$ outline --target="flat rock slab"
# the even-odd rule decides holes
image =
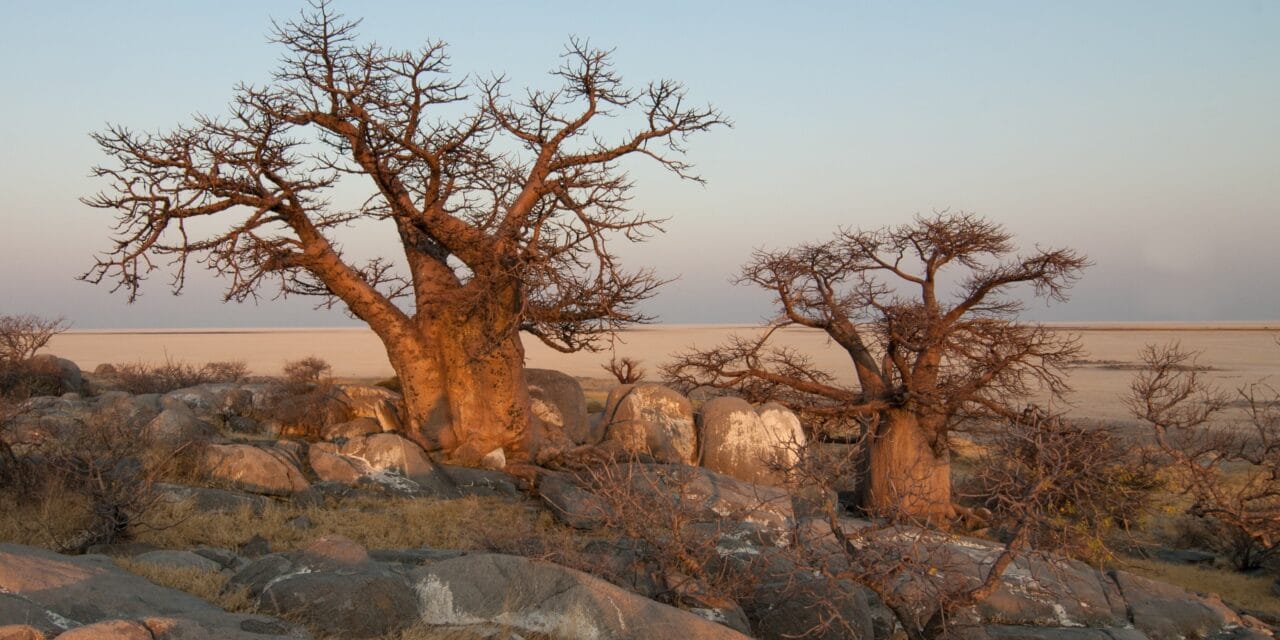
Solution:
[[[20,598],[40,609],[63,630],[111,620],[143,620],[149,629],[167,629],[154,637],[165,638],[223,638],[231,640],[265,640],[269,638],[307,638],[306,633],[274,618],[230,613],[192,595],[159,586],[117,567],[108,557],[99,555],[66,556],[37,548],[11,544],[0,544],[0,591]],[[21,623],[30,625],[29,621],[0,619],[0,624]],[[259,630],[272,632],[246,632],[246,627]],[[164,621],[163,625],[152,627],[153,621]]]
[[[438,562],[414,570],[409,577],[420,601],[421,620],[424,624],[443,627],[482,627],[497,624],[518,633],[532,633],[570,640],[678,638],[682,640],[742,640],[748,636],[688,612],[658,603],[589,575],[560,566],[517,556],[490,554],[476,554]]]

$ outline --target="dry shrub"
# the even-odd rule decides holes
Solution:
[[[118,363],[114,365],[116,386],[121,390],[134,394],[163,393],[207,383],[236,382],[244,379],[249,373],[247,364],[242,361],[219,361],[195,365],[168,359],[163,363],[157,364],[140,362],[134,363]]]
[[[152,441],[138,425],[99,416],[73,432],[29,446],[19,455],[10,450],[12,462],[21,473],[16,485],[24,490],[4,493],[5,508],[0,519],[0,536],[7,540],[46,547],[65,553],[82,553],[91,546],[126,540],[140,530],[163,525],[152,510],[160,499],[153,484],[174,468],[186,447],[163,447]]]
[[[323,426],[348,420],[353,417],[349,406],[343,401],[333,385],[331,374],[332,368],[327,361],[315,356],[309,356],[303,359],[287,362],[282,369],[283,377],[277,385],[271,399],[262,413],[261,418],[279,423],[281,435],[299,438],[317,438]]]
[[[0,396],[15,401],[37,396],[51,396],[60,395],[67,391],[62,374],[55,363],[51,361],[30,361],[0,362]]]
[[[1142,352],[1143,369],[1132,380],[1128,402],[1132,414],[1149,425],[1153,439],[1174,477],[1174,483],[1189,499],[1186,514],[1204,520],[1217,548],[1225,552],[1238,569],[1245,570],[1257,569],[1280,550],[1280,521],[1275,515],[1280,508],[1280,391],[1261,381],[1238,389],[1234,397],[1216,388],[1201,373],[1206,369],[1197,364],[1198,353],[1183,350],[1175,343],[1162,346],[1147,346]],[[1226,421],[1224,412],[1235,403],[1244,407],[1247,419]]]
[[[56,335],[67,330],[70,326],[61,318],[45,318],[34,315],[27,314],[23,315],[0,315],[0,364],[9,363],[20,363],[28,361]]]
[[[723,606],[729,602],[746,603],[755,595],[757,578],[747,565],[724,561],[720,545],[731,532],[723,527],[733,518],[718,518],[713,523],[706,520],[700,503],[707,497],[696,490],[693,484],[698,475],[678,466],[656,470],[652,467],[645,473],[636,473],[637,465],[609,461],[580,470],[579,478],[595,497],[595,507],[589,515],[600,522],[605,540],[613,543],[631,566],[581,568],[620,585],[635,589],[637,578],[658,591],[651,597],[678,606]]]
[[[318,386],[326,386],[332,382],[332,366],[325,360],[316,356],[308,356],[302,359],[286,362],[282,369],[285,384],[292,389],[296,389],[295,393],[310,390]]]
[[[1078,424],[1031,408],[1016,419],[1009,420],[997,430],[981,452],[973,471],[972,482],[984,507],[990,510],[993,529],[1007,535],[1024,528],[1028,547],[1072,555],[1096,563],[1112,559],[1111,539],[1126,533],[1145,515],[1152,495],[1163,486],[1155,467],[1111,428]]]

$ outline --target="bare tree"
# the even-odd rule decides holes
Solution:
[[[56,335],[65,331],[69,327],[63,318],[47,318],[30,314],[0,316],[0,365],[12,366],[28,361]]]
[[[1169,467],[1181,489],[1192,499],[1187,514],[1205,520],[1223,530],[1226,549],[1239,569],[1252,569],[1280,549],[1280,392],[1261,382],[1238,389],[1235,401],[1247,411],[1245,421],[1229,420],[1224,413],[1233,403],[1232,396],[1215,388],[1203,376],[1204,368],[1197,363],[1197,355],[1176,345],[1146,346],[1141,355],[1145,367],[1133,380],[1128,401],[1132,413],[1150,426],[1158,449],[1173,463]]]
[[[1056,394],[1067,388],[1060,369],[1080,352],[1074,337],[1015,319],[1023,305],[1005,294],[1016,285],[1029,285],[1037,297],[1061,301],[1088,261],[1070,249],[1037,249],[1027,255],[1015,255],[1011,233],[970,213],[941,212],[901,226],[874,231],[842,230],[831,240],[778,251],[757,250],[737,281],[757,285],[771,292],[781,313],[758,338],[739,337],[713,350],[688,350],[663,369],[667,379],[686,389],[703,386],[732,389],[754,401],[779,401],[811,418],[861,424],[865,453],[860,484],[862,506],[871,513],[900,513],[932,519],[953,518],[948,433],[965,421],[985,417],[1009,417],[1018,414],[1016,404],[1041,386]],[[842,383],[795,351],[771,347],[771,337],[789,326],[823,330],[835,345],[849,355],[856,373],[856,386]],[[943,282],[959,280],[954,296],[947,296]]]
[[[611,357],[609,362],[600,366],[605,370],[611,374],[617,380],[619,384],[633,384],[642,380],[646,373],[645,369],[640,365],[640,361],[626,356],[619,360],[614,353]]]
[[[529,401],[522,370],[521,329],[563,352],[595,347],[598,335],[648,318],[635,307],[663,282],[651,270],[625,271],[611,248],[610,239],[641,240],[661,222],[627,208],[631,184],[618,162],[629,156],[647,157],[683,178],[699,180],[682,157],[687,136],[727,123],[717,110],[691,103],[680,84],[665,80],[629,89],[611,65],[610,53],[571,39],[554,74],[562,86],[553,90],[531,89],[510,97],[505,77],[471,82],[451,76],[443,42],[403,51],[357,42],[356,24],[337,16],[327,0],[318,0],[300,18],[275,26],[275,40],[285,48],[281,65],[266,86],[239,86],[228,117],[197,117],[191,125],[152,135],[114,125],[94,138],[115,164],[94,170],[112,186],[85,202],[119,212],[114,245],[83,278],[92,282],[110,281],[134,299],[144,278],[167,262],[179,290],[193,259],[228,280],[226,300],[256,298],[267,285],[286,295],[312,295],[345,307],[379,335],[404,389],[413,438],[466,464],[501,446],[514,459],[528,456]],[[404,256],[357,263],[344,253],[338,233],[358,220],[393,227]],[[348,210],[330,205],[325,195],[346,176],[370,189],[365,204]]]

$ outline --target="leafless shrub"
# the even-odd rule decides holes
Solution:
[[[45,347],[54,336],[67,330],[69,326],[63,318],[46,318],[29,314],[22,315],[0,315],[0,365],[21,363],[30,360],[41,349]]]
[[[1157,448],[1166,456],[1178,487],[1191,499],[1187,514],[1207,521],[1210,529],[1218,532],[1217,544],[1240,570],[1256,568],[1280,548],[1280,492],[1280,392],[1264,383],[1256,383],[1236,390],[1236,402],[1247,410],[1245,421],[1224,420],[1223,410],[1232,404],[1232,395],[1222,392],[1205,380],[1196,361],[1197,354],[1171,345],[1146,347],[1140,355],[1145,368],[1132,380],[1128,402],[1132,414],[1150,425]]]
[[[341,400],[341,395],[332,384],[331,367],[327,361],[314,355],[302,359],[288,362],[282,368],[283,375],[272,398],[267,404],[262,417],[280,423],[282,435],[307,438],[318,437],[320,428],[328,424],[344,421],[351,418],[349,407]]]
[[[995,530],[1011,533],[1025,528],[1028,548],[1068,553],[1097,563],[1113,556],[1109,541],[1143,515],[1152,493],[1161,487],[1159,477],[1151,465],[1112,429],[1075,424],[1065,418],[1032,408],[997,429],[975,466],[974,483],[978,496],[992,515],[990,523]]]
[[[166,358],[165,362],[158,364],[140,362],[115,364],[114,378],[118,387],[122,390],[134,394],[163,393],[207,383],[228,382],[236,382],[244,379],[249,373],[247,364],[242,361],[224,361],[212,362],[196,365]]]
[[[601,365],[601,367],[611,374],[617,380],[619,384],[633,384],[642,380],[645,376],[646,372],[644,368],[640,366],[639,361],[629,357],[625,357],[618,359],[615,353],[607,364]]]
[[[24,472],[22,480],[24,492],[13,497],[35,515],[22,525],[31,531],[29,537],[63,553],[84,553],[90,546],[126,540],[138,530],[168,525],[147,517],[161,499],[154,487],[155,481],[190,463],[189,446],[163,446],[148,436],[142,425],[125,422],[110,416],[100,416],[62,437],[31,444],[19,456],[10,449],[9,454]]]
[[[743,603],[753,596],[756,583],[755,575],[744,566],[723,562],[719,547],[731,518],[708,522],[694,503],[703,499],[692,486],[696,476],[687,468],[676,466],[638,471],[642,466],[624,462],[608,461],[585,468],[578,473],[596,499],[592,516],[598,519],[622,552],[621,557],[631,558],[634,564],[619,574],[604,576],[614,582],[630,586],[638,579],[645,581],[657,599],[676,605],[714,607],[732,602]]]

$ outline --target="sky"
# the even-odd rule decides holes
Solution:
[[[1023,246],[1070,246],[1095,261],[1066,304],[1031,304],[1027,318],[1062,321],[1238,321],[1280,319],[1280,39],[1280,2],[1268,0],[1081,2],[628,2],[630,3],[337,1],[338,10],[363,19],[362,36],[396,48],[447,41],[456,73],[507,74],[514,87],[543,84],[571,35],[615,50],[615,66],[631,84],[667,77],[684,82],[694,100],[714,103],[735,125],[693,138],[688,156],[708,183],[698,186],[643,164],[628,167],[636,181],[634,207],[668,220],[665,234],[621,251],[628,264],[678,278],[645,307],[665,323],[755,322],[771,313],[766,295],[728,282],[754,248],[778,248],[824,238],[839,227],[875,228],[943,208],[974,211],[1009,228]],[[294,17],[301,2],[138,0],[126,3],[0,0],[0,312],[65,316],[77,329],[250,326],[328,326],[352,323],[340,312],[315,311],[308,299],[222,304],[220,282],[197,277],[180,297],[170,295],[163,275],[151,278],[137,303],[76,279],[109,244],[112,215],[77,201],[105,186],[89,177],[90,167],[105,160],[88,136],[110,123],[161,131],[189,121],[194,113],[222,114],[238,81],[265,81],[282,51],[267,41],[270,19]],[[396,253],[392,235],[364,229],[348,241],[373,252]]]

